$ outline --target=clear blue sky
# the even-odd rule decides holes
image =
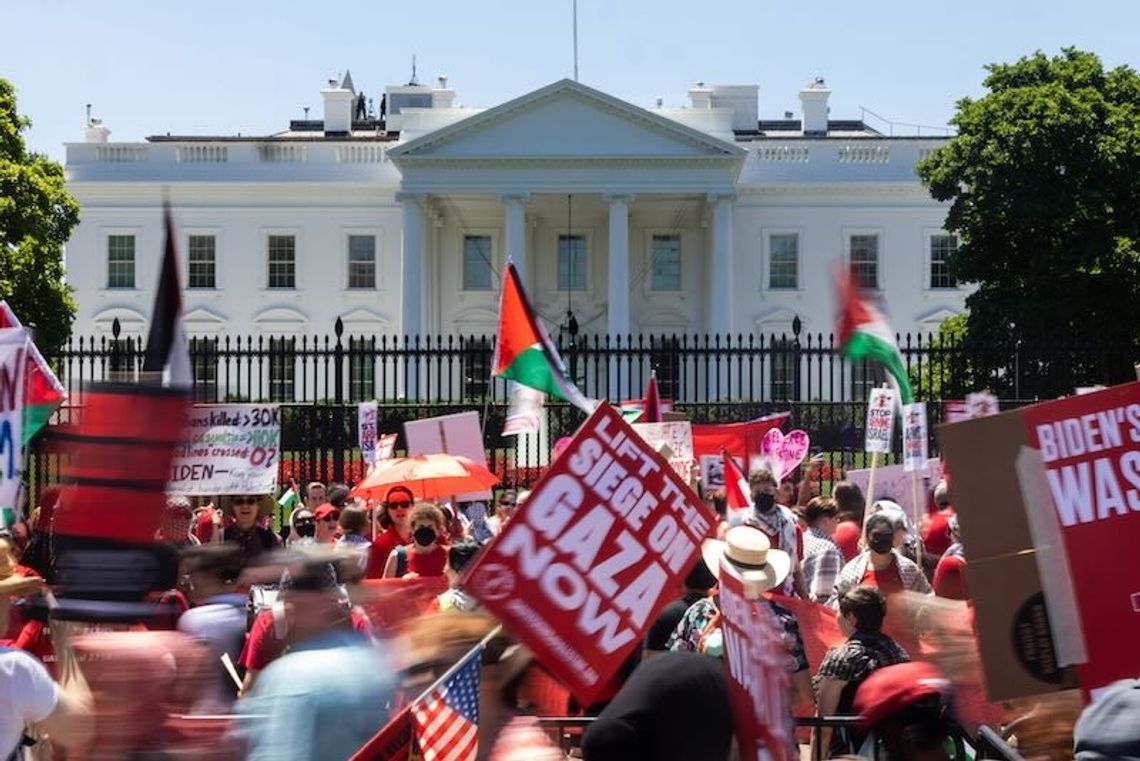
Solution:
[[[356,85],[370,96],[408,79],[412,55],[417,54],[421,82],[446,72],[463,105],[490,106],[571,74],[571,0],[419,0],[412,2],[337,0],[333,2],[240,0],[66,2],[62,0],[0,0],[0,75],[17,84],[20,110],[35,122],[27,137],[32,148],[62,159],[64,142],[81,140],[85,103],[92,103],[117,140],[138,140],[150,134],[266,134],[283,128],[308,105],[320,116],[320,86],[335,72],[350,68]],[[928,3],[911,0],[881,0],[877,3],[702,0],[579,0],[580,80],[642,106],[662,95],[668,104],[680,106],[692,82],[760,84],[761,117],[773,119],[798,108],[797,90],[816,75],[825,76],[832,89],[832,117],[856,118],[861,105],[896,121],[945,125],[959,96],[979,94],[986,62],[1012,60],[1038,49],[1053,53],[1066,44],[1093,50],[1109,65],[1140,66],[1140,3],[1135,0],[956,0]]]

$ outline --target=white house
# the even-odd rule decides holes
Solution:
[[[182,261],[187,329],[196,336],[327,334],[338,316],[351,335],[486,334],[494,332],[501,267],[511,257],[552,332],[572,314],[582,334],[789,333],[797,317],[804,333],[831,332],[834,318],[832,266],[846,258],[855,264],[866,285],[883,295],[896,330],[925,333],[964,308],[965,293],[949,278],[943,260],[956,241],[941,230],[947,208],[928,197],[913,168],[946,138],[885,136],[858,121],[829,120],[828,90],[821,80],[800,91],[801,115],[774,121],[760,119],[758,86],[695,86],[685,108],[643,108],[566,79],[486,110],[459,107],[447,82],[386,88],[384,114],[358,113],[364,102],[347,76],[323,89],[324,119],[293,121],[287,131],[265,137],[155,136],[142,143],[115,143],[102,123],[88,125],[85,142],[67,145],[68,186],[82,204],[82,219],[67,247],[67,271],[79,306],[76,334],[108,335],[116,318],[124,335],[145,335],[163,242],[162,197],[170,198]]]

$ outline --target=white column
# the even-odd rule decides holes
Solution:
[[[396,198],[402,203],[402,291],[401,295],[402,311],[401,331],[403,335],[412,336],[420,335],[423,331],[424,271],[423,245],[424,235],[424,211],[425,197],[420,194],[399,193]]]
[[[630,330],[629,287],[629,205],[632,201],[632,195],[609,195],[605,197],[609,205],[608,307],[608,321],[607,332],[613,337],[619,335],[625,340]]]
[[[708,296],[709,332],[715,334],[728,334],[732,331],[734,314],[733,309],[733,205],[735,198],[733,194],[709,194],[708,201],[713,207],[712,230],[712,253],[708,284]]]
[[[502,195],[501,199],[505,207],[505,253],[514,264],[524,289],[528,287],[528,253],[526,243],[526,223],[525,210],[530,198],[529,194]]]

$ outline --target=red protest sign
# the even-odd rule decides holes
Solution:
[[[1039,450],[1067,554],[1089,661],[1077,669],[1082,688],[1091,691],[1125,677],[1134,677],[1140,669],[1140,655],[1135,644],[1140,641],[1140,564],[1130,560],[1140,542],[1140,384],[1135,382],[1091,393],[1027,407],[1020,410],[1030,444]]]
[[[535,653],[542,664],[569,687],[583,705],[595,700],[671,598],[698,555],[700,543],[713,529],[713,517],[662,457],[652,450],[608,403],[602,403],[581,428],[505,529],[481,554],[465,576],[462,584]]]
[[[724,656],[728,672],[729,696],[741,758],[762,758],[760,748],[767,750],[768,757],[780,761],[788,757],[793,728],[790,698],[789,680],[786,669],[786,650],[776,630],[777,623],[763,601],[746,599],[743,581],[736,576],[730,563],[722,558],[719,578],[720,608],[723,615],[721,627],[724,643]]]

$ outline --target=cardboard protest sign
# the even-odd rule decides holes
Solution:
[[[687,484],[690,479],[692,466],[694,462],[692,429],[690,422],[664,422],[660,423],[634,423],[631,427],[656,451],[662,453],[677,473]]]
[[[477,463],[487,463],[478,412],[467,412],[404,422],[404,429],[408,455],[444,453],[466,457]],[[457,502],[491,499],[491,490],[455,495]]]
[[[925,402],[919,402],[908,405],[904,405],[902,411],[903,451],[903,458],[904,470],[908,472],[925,469],[928,458],[928,434],[926,410]]]
[[[358,406],[358,444],[364,464],[368,467],[374,465],[377,459],[376,451],[377,447],[377,422],[378,406],[376,401],[361,402]]]
[[[248,494],[269,494],[275,492],[280,456],[280,412],[277,405],[228,404],[224,405],[199,405],[191,408],[183,441],[177,449],[167,486],[169,492],[193,496]]]
[[[29,342],[27,332],[21,328],[0,329],[0,527],[10,526],[15,520],[20,509],[19,502],[23,464],[22,437],[25,368]]]
[[[895,403],[895,394],[893,390],[885,388],[872,388],[869,396],[865,429],[865,451],[875,453],[890,454],[893,435]]]
[[[751,759],[770,758],[779,760],[787,758],[794,726],[790,701],[789,679],[786,668],[786,649],[777,633],[778,625],[765,602],[746,599],[743,581],[737,576],[731,563],[722,557],[719,577],[720,605],[730,701],[741,758]]]
[[[584,706],[594,702],[631,652],[640,647],[644,636],[696,560],[701,542],[713,529],[715,518],[670,466],[606,403],[602,403],[582,426],[502,532],[479,555],[462,582],[497,619],[534,652],[543,665],[567,685]]]

